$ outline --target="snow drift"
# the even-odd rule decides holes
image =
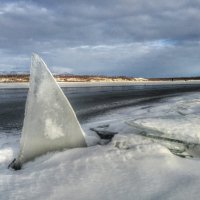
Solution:
[[[86,148],[75,148],[55,153],[53,152],[37,158],[32,162],[26,163],[21,171],[15,173],[11,170],[7,170],[6,166],[16,150],[19,138],[15,131],[5,135],[0,129],[0,188],[1,200],[36,200],[41,200],[45,199],[56,200],[68,199],[73,200],[111,200],[116,199],[131,200],[168,199],[172,200],[185,199],[199,200],[200,194],[199,186],[200,184],[200,162],[199,158],[188,159],[177,156],[171,153],[161,141],[139,135],[136,129],[123,122],[132,120],[142,128],[147,127],[148,134],[152,134],[157,135],[162,132],[161,136],[191,142],[199,142],[200,134],[200,123],[200,92],[195,92],[163,99],[157,102],[150,102],[140,105],[127,107],[109,111],[101,115],[92,117],[88,122],[81,125],[87,136],[91,128],[107,129],[114,132],[119,132],[108,145],[103,146],[99,145]],[[181,122],[187,122],[185,125]]]

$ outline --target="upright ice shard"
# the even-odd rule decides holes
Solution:
[[[20,151],[18,157],[11,165],[12,168],[17,169],[21,168],[21,165],[26,162],[35,158],[36,157],[46,153],[52,151],[60,150],[65,148],[86,147],[85,135],[69,102],[59,86],[56,82],[51,73],[42,59],[37,55],[33,54],[32,58],[31,69],[30,84],[29,91],[26,104],[25,115],[20,144]]]

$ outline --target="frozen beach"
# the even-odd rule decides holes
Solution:
[[[19,147],[20,134],[23,120],[24,106],[27,93],[26,87],[9,87],[5,85],[0,91],[0,139],[0,199],[72,199],[149,199],[199,199],[200,193],[199,189],[200,179],[199,169],[200,165],[200,147],[198,146],[200,137],[200,99],[199,86],[196,82],[192,86],[187,83],[187,88],[174,84],[174,88],[166,86],[130,85],[115,87],[111,86],[97,87],[63,87],[63,90],[67,95],[75,110],[83,128],[88,135],[93,135],[91,128],[104,132],[109,131],[118,133],[109,144],[92,146],[87,148],[79,148],[50,153],[24,165],[21,171],[8,170],[7,166],[14,157]]]

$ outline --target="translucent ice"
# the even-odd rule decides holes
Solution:
[[[84,147],[86,146],[85,135],[68,100],[56,82],[51,73],[42,59],[38,55],[34,54],[32,57],[31,69],[30,86],[26,104],[25,116],[22,133],[20,144],[20,150],[19,155],[12,168],[19,168],[25,162],[50,151],[60,150],[65,148]]]

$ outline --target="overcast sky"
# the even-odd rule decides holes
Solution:
[[[21,1],[12,0],[0,0],[0,71],[28,71],[30,66],[30,60],[32,52],[35,52],[42,56],[52,71],[59,73],[87,74],[104,75],[124,75],[136,77],[157,77],[180,76],[200,76],[200,1],[182,0],[102,0],[28,0]]]

